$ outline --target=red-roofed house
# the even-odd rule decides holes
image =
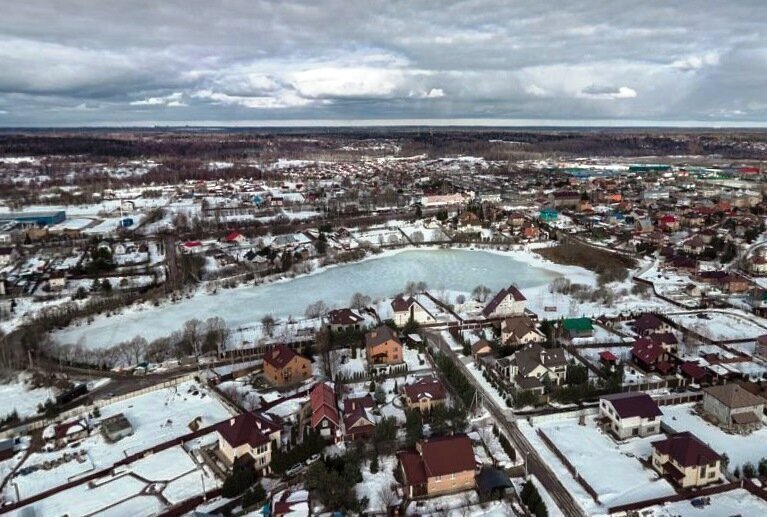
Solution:
[[[646,371],[653,371],[657,369],[659,364],[663,362],[668,362],[670,358],[669,347],[659,340],[655,340],[647,338],[638,338],[631,351],[632,357],[635,363],[641,368]]]
[[[417,297],[409,296],[406,298],[400,294],[392,300],[391,305],[393,313],[393,320],[397,326],[402,327],[412,320],[419,324],[428,323],[432,323],[436,321],[436,317],[419,301]]]
[[[666,475],[682,488],[700,487],[708,484],[717,482],[722,479],[721,462],[722,457],[689,432],[682,432],[671,435],[666,439],[652,443],[652,467],[662,475]]]
[[[280,437],[281,425],[271,417],[261,413],[243,413],[220,423],[216,427],[216,432],[218,436],[219,451],[229,465],[239,464],[250,465],[258,471],[267,469],[271,461],[272,447],[280,443]]]
[[[328,325],[333,332],[348,330],[348,329],[361,330],[364,320],[364,319],[361,315],[349,308],[343,308],[341,309],[335,309],[328,312],[327,317]]]
[[[507,288],[501,289],[491,300],[483,310],[482,313],[485,318],[516,316],[524,314],[525,308],[525,303],[526,299],[516,286],[512,285]]]
[[[370,412],[375,406],[375,402],[369,393],[362,397],[350,398],[344,400],[344,434],[345,440],[367,439],[372,437],[375,432],[375,422]]]
[[[446,399],[445,389],[441,382],[436,378],[431,376],[426,376],[411,384],[403,386],[403,392],[406,404],[411,409],[418,409],[422,412],[429,412],[434,406],[444,404]]]
[[[656,333],[666,333],[671,330],[670,326],[662,320],[657,315],[650,313],[645,313],[636,319],[633,325],[636,332],[641,336],[647,336]]]
[[[313,387],[310,393],[311,427],[315,430],[319,432],[321,436],[335,441],[340,427],[340,419],[336,403],[335,394],[332,387],[328,384],[324,383],[319,383]]]
[[[700,366],[696,363],[691,361],[686,361],[681,365],[680,369],[680,373],[685,377],[689,379],[692,383],[699,384],[704,383],[707,379],[708,375],[705,369]]]
[[[619,439],[624,439],[634,436],[644,437],[660,432],[660,417],[662,413],[655,402],[649,395],[639,392],[632,393],[620,393],[603,396],[600,400],[600,420],[604,427],[612,433]]]
[[[402,451],[398,453],[399,466],[401,470],[403,482],[408,497],[412,498],[438,495],[465,490],[473,489],[475,485],[475,475],[476,463],[471,442],[465,434],[419,441],[416,445],[415,450]]]
[[[246,239],[243,235],[236,231],[232,231],[224,237],[225,242],[235,244],[240,244],[245,243]]]
[[[292,349],[284,344],[280,344],[269,349],[264,353],[263,363],[264,373],[265,377],[272,383],[278,386],[282,386],[300,382],[310,378],[312,374],[311,363],[308,359],[298,354]]]

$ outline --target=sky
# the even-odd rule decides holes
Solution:
[[[489,1],[245,0],[28,0],[6,3],[0,18],[0,126],[271,125],[449,124],[592,125],[764,125],[767,120],[767,3],[763,0],[649,0]]]

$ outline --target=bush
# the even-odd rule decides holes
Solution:
[[[262,503],[266,500],[267,494],[261,483],[256,483],[252,488],[246,491],[242,499],[242,504],[243,508],[248,508]]]

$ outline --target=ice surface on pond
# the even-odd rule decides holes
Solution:
[[[495,291],[514,283],[523,289],[547,284],[559,274],[552,270],[540,268],[502,254],[473,250],[449,249],[428,250],[408,250],[357,263],[328,268],[317,273],[292,279],[259,286],[243,286],[229,290],[220,290],[217,296],[201,293],[190,299],[142,311],[126,311],[120,315],[97,318],[94,323],[65,329],[55,335],[60,343],[77,343],[81,338],[86,346],[107,347],[141,334],[149,340],[164,336],[180,329],[185,321],[220,316],[232,327],[253,324],[269,313],[277,317],[303,317],[307,305],[321,299],[331,307],[347,306],[355,291],[367,294],[373,298],[390,297],[402,291],[407,281],[426,281],[431,292],[438,292],[443,289],[457,291],[471,291],[476,285],[483,284]]]

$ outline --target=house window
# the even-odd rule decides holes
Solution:
[[[714,478],[716,475],[716,470],[712,470],[708,472],[708,478]]]
[[[456,479],[456,475],[455,473],[451,473],[451,480],[455,480]]]
[[[651,433],[655,432],[655,427],[653,426],[651,426],[647,428],[647,430],[650,434]]]
[[[436,476],[435,478],[435,482],[441,482],[442,478],[441,476]]]

